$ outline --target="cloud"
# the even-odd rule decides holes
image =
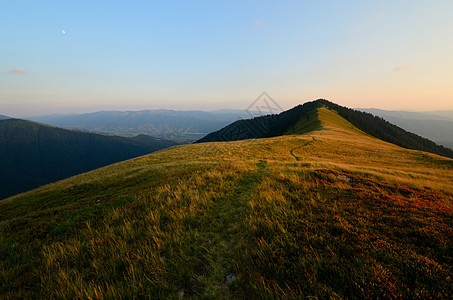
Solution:
[[[14,68],[10,70],[9,73],[12,74],[27,74],[27,70],[26,70],[22,68]]]
[[[377,17],[380,18],[387,16],[386,15],[386,13],[384,12],[382,12],[378,14]]]
[[[393,69],[395,71],[405,71],[410,70],[414,68],[413,66],[408,65],[406,66],[398,66]]]
[[[265,26],[263,22],[259,20],[258,20],[254,22],[254,26],[251,29],[251,31],[258,31],[259,29],[264,27]]]
[[[356,26],[353,28],[352,33],[353,35],[357,34],[361,31],[362,27],[363,26],[357,25],[359,26]]]

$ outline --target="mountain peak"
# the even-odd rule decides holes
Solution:
[[[359,111],[344,107],[324,99],[318,99],[295,107],[276,115],[267,115],[244,120],[237,121],[215,132],[209,134],[196,142],[231,141],[258,138],[264,138],[292,134],[305,134],[317,130],[327,130],[346,131],[352,134],[366,134],[382,140],[405,148],[425,151],[448,157],[453,158],[453,150],[440,146],[433,142],[401,128],[369,113]]]

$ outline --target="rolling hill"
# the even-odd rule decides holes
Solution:
[[[303,133],[319,125],[316,109],[323,107],[336,111],[339,115],[364,132],[385,141],[410,149],[426,151],[448,157],[453,158],[453,150],[439,145],[427,139],[405,130],[369,113],[359,111],[343,107],[323,99],[318,100],[300,105],[276,115],[268,115],[246,120],[239,120],[227,126],[200,139],[196,142],[228,141],[239,140],[254,138],[260,138],[273,137],[285,134],[294,134]]]
[[[131,138],[111,137],[88,133],[66,130],[19,119],[0,120],[0,175],[2,179],[0,183],[0,199],[52,182],[117,162],[150,153],[154,151],[176,145],[177,144],[171,141],[144,136],[139,136]]]
[[[0,202],[0,297],[7,298],[153,298],[253,299],[336,298],[446,298],[452,298],[453,248],[452,216],[453,194],[453,159],[425,152],[406,149],[373,137],[346,120],[337,109],[312,103],[302,106],[305,114],[291,114],[282,128],[274,127],[277,116],[265,120],[268,131],[279,136],[224,142],[199,143],[174,147],[72,177]]]
[[[103,134],[129,136],[140,134],[149,135],[162,138],[188,142],[192,142],[215,130],[217,130],[227,125],[241,116],[246,118],[244,111],[224,110],[220,110],[211,112],[197,111],[180,111],[160,109],[156,110],[128,111],[104,111],[92,113],[69,115],[54,115],[31,117],[30,120],[39,122],[68,129],[74,129],[100,133]]]

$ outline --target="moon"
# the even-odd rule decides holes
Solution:
[[[66,30],[62,30],[61,33],[65,35],[66,34]]]

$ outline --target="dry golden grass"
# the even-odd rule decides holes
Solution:
[[[323,108],[317,112],[322,127],[303,135],[290,135],[266,139],[198,144],[175,147],[73,177],[0,202],[0,294],[5,298],[28,297],[85,298],[91,299],[140,297],[161,298],[253,298],[334,297],[385,298],[404,297],[451,297],[452,247],[453,160],[428,153],[404,149],[368,136],[331,111]]]

